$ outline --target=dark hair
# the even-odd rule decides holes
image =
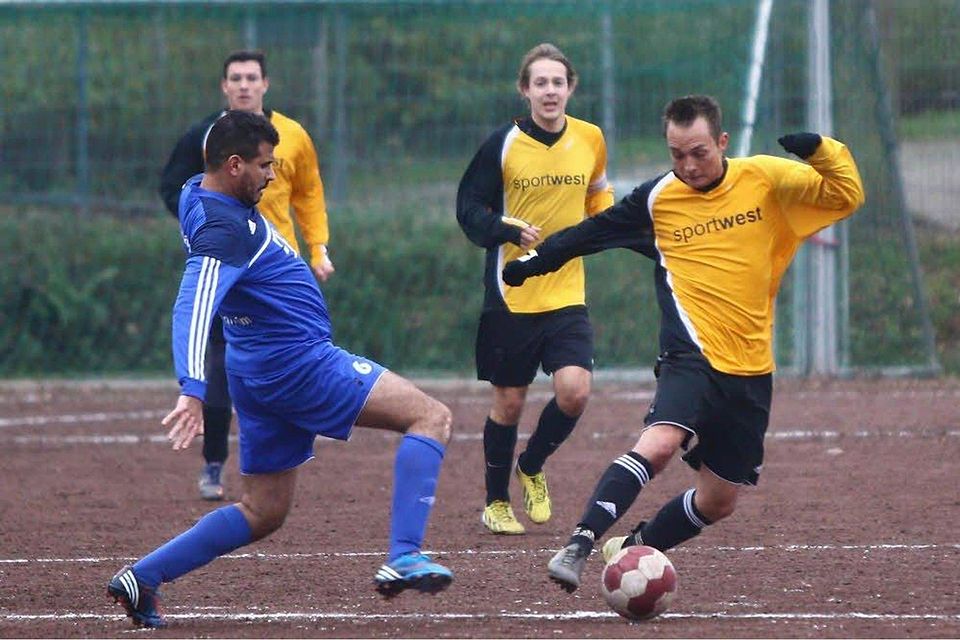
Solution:
[[[267,78],[267,72],[265,60],[265,55],[262,51],[256,50],[239,50],[230,53],[224,61],[222,73],[223,78],[227,79],[227,70],[230,64],[237,62],[255,61],[259,64],[262,77]]]
[[[206,153],[205,164],[207,171],[214,171],[220,168],[231,155],[239,155],[244,161],[249,161],[258,156],[260,144],[264,141],[276,147],[279,141],[279,134],[270,121],[261,115],[235,110],[229,110],[214,123],[207,137],[205,149]]]
[[[530,74],[530,66],[539,59],[546,59],[556,61],[561,63],[566,67],[567,75],[567,82],[569,86],[575,85],[577,78],[577,74],[572,65],[562,51],[557,47],[550,43],[541,43],[529,50],[525,55],[522,60],[518,75],[518,84],[521,88],[529,86]]]
[[[719,104],[714,97],[706,95],[689,95],[670,101],[664,109],[662,120],[664,136],[666,133],[667,126],[670,122],[687,128],[699,117],[705,118],[709,125],[711,134],[714,140],[719,140],[722,130],[722,112]]]

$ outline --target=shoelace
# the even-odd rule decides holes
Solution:
[[[533,491],[535,500],[540,501],[546,500],[547,494],[547,490],[544,476],[541,474],[532,477]]]

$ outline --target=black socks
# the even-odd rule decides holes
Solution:
[[[485,424],[483,437],[485,458],[486,505],[496,500],[509,500],[509,482],[515,447],[517,439],[517,425],[500,425],[488,417]]]
[[[610,528],[630,507],[640,492],[643,486],[651,480],[654,474],[652,465],[642,456],[632,451],[617,458],[607,469],[599,481],[592,496],[586,506],[580,525],[593,531],[597,538],[602,537]]]

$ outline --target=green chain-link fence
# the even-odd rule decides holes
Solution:
[[[0,311],[0,375],[168,371],[169,313],[183,260],[175,224],[156,195],[158,172],[185,127],[222,105],[219,83],[222,59],[234,48],[261,48],[267,53],[270,89],[265,102],[302,122],[317,143],[328,197],[336,275],[326,288],[339,342],[398,369],[469,372],[481,291],[481,251],[464,240],[453,217],[456,183],[474,151],[491,130],[526,109],[513,87],[519,59],[536,42],[553,41],[569,55],[582,79],[568,111],[603,126],[611,152],[610,173],[624,196],[626,189],[668,167],[658,119],[666,100],[687,93],[711,93],[725,105],[725,124],[737,149],[754,49],[758,0],[489,2],[436,0],[429,2],[0,2],[0,55],[6,74],[0,110],[0,186],[6,203],[0,212],[4,262]],[[842,365],[850,367],[930,367],[934,360],[915,272],[909,222],[914,215],[942,217],[957,178],[933,162],[922,172],[926,187],[912,191],[900,178],[929,157],[896,137],[899,118],[927,113],[944,116],[952,133],[928,142],[959,156],[960,62],[960,2],[848,1],[830,4],[834,133],[853,148],[866,183],[869,203],[846,227],[849,249],[841,266],[843,306]],[[590,304],[597,331],[599,368],[647,368],[657,351],[650,264],[632,254],[615,252],[588,260]],[[760,78],[751,152],[782,154],[774,141],[782,132],[807,128],[809,2],[780,0],[773,4]],[[802,367],[794,308],[804,281],[788,278],[778,317],[778,358],[782,367]]]

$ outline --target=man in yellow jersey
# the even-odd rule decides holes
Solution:
[[[310,263],[317,278],[324,283],[335,270],[327,251],[329,233],[324,194],[315,148],[309,135],[299,123],[274,110],[265,109],[263,100],[269,86],[264,52],[256,51],[237,51],[228,55],[222,66],[221,90],[226,98],[228,109],[245,111],[266,116],[280,134],[280,142],[274,151],[276,177],[263,193],[258,208],[294,248],[299,247],[293,217],[310,252]],[[228,453],[227,443],[232,414],[224,367],[225,344],[221,321],[218,315],[211,329],[206,365],[207,395],[204,407],[204,431],[203,454],[205,462],[198,481],[199,493],[204,500],[223,500],[222,469]],[[169,212],[176,217],[182,186],[193,176],[204,171],[204,149],[207,136],[213,124],[225,111],[217,111],[191,127],[179,140],[162,172],[159,191]]]
[[[613,205],[613,192],[606,179],[606,145],[599,127],[566,114],[566,105],[576,86],[577,76],[567,57],[553,44],[540,44],[523,56],[516,87],[529,105],[530,113],[496,130],[481,146],[461,179],[457,199],[457,219],[469,239],[486,250],[484,305],[477,334],[476,355],[478,378],[493,384],[493,403],[484,427],[486,501],[481,522],[494,534],[523,534],[525,530],[512,511],[508,488],[512,468],[520,482],[526,514],[535,523],[544,523],[551,517],[551,505],[543,465],[572,431],[588,400],[593,359],[593,334],[585,303],[584,268],[581,259],[572,260],[553,274],[521,286],[506,286],[499,277],[502,266],[541,240]],[[528,389],[540,367],[553,378],[554,396],[542,410],[537,426],[514,466],[518,426]]]
[[[661,319],[657,390],[634,449],[615,459],[602,475],[568,543],[548,563],[548,575],[570,593],[575,590],[593,545],[627,511],[641,490],[683,448],[683,459],[698,472],[695,486],[669,501],[648,521],[640,523],[629,535],[610,538],[602,549],[606,561],[625,546],[642,544],[665,551],[699,534],[703,528],[733,514],[740,487],[757,483],[763,460],[763,442],[769,418],[774,362],[772,350],[774,302],[784,273],[802,241],[827,226],[851,215],[864,201],[864,189],[853,156],[841,142],[815,133],[795,133],[779,138],[781,146],[807,163],[764,155],[729,159],[724,156],[730,136],[722,130],[720,107],[712,97],[699,95],[679,98],[667,104],[663,117],[664,133],[674,169],[636,188],[628,197],[601,214],[552,237],[520,259],[509,263],[502,274],[506,283],[517,286],[531,276],[553,272],[572,258],[614,247],[627,247],[652,258]]]

